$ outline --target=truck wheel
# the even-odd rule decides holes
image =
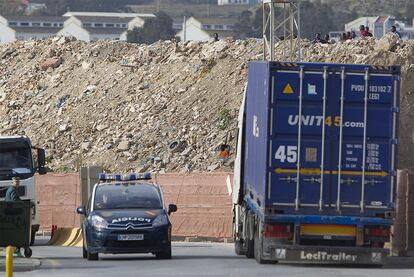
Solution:
[[[252,215],[250,214],[248,214],[247,222],[246,226],[247,234],[246,234],[247,236],[245,240],[246,248],[246,257],[249,258],[254,258],[254,238],[252,239],[249,238],[252,237],[251,230],[253,230],[255,229],[251,227],[252,223],[254,228],[254,220]]]
[[[32,232],[31,235],[30,246],[33,246],[35,241],[35,237],[36,233],[34,232]]]
[[[87,260],[98,260],[99,258],[99,254],[97,253],[92,253],[88,251],[87,252]]]
[[[255,236],[254,241],[254,256],[257,263],[261,264],[265,263],[265,260],[263,260],[262,243],[257,230]]]
[[[235,242],[235,251],[236,255],[246,255],[246,251],[245,246],[243,242],[239,240],[238,240],[236,241]]]

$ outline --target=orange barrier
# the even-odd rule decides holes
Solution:
[[[154,175],[153,180],[162,186],[166,205],[173,203],[178,206],[178,211],[171,216],[173,227],[173,236],[178,237],[230,238],[232,234],[232,206],[227,184],[227,179],[233,177],[228,173],[193,173],[189,174],[167,173]],[[39,204],[38,208],[40,219],[40,230],[51,230],[53,224],[62,228],[80,228],[80,218],[75,211],[77,206],[80,206],[80,182],[78,173],[60,174],[49,173],[41,176],[36,176],[37,193]],[[69,231],[65,231],[66,243],[80,245],[79,234],[69,242],[66,236]]]

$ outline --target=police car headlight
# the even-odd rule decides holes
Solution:
[[[100,231],[107,228],[108,226],[108,222],[107,224],[106,220],[101,217],[97,215],[93,215],[91,218],[91,225],[99,231]]]
[[[168,225],[168,219],[166,215],[164,214],[160,214],[162,215],[157,216],[155,220],[153,221],[152,226],[154,227],[158,227],[166,225]]]

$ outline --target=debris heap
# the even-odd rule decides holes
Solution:
[[[21,134],[29,135],[36,146],[45,147],[47,151],[48,165],[53,171],[73,171],[84,165],[103,165],[105,169],[113,171],[141,171],[154,170],[164,172],[231,170],[234,163],[238,112],[241,102],[249,60],[261,59],[262,43],[256,40],[176,43],[167,41],[146,45],[129,44],[124,42],[97,42],[87,43],[66,38],[55,38],[45,41],[20,41],[0,46],[0,135]],[[414,121],[410,119],[414,103],[411,95],[414,89],[414,43],[398,40],[390,35],[381,40],[370,39],[348,43],[325,45],[303,41],[303,60],[310,61],[344,63],[369,63],[379,65],[402,65],[403,74],[401,99],[402,109],[400,117],[401,141],[399,145],[401,167],[411,166],[414,153]],[[230,145],[230,157],[226,160],[219,160],[218,152],[222,144]]]

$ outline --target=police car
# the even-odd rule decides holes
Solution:
[[[171,213],[177,211],[177,205],[171,204],[165,209],[162,191],[157,184],[150,182],[151,174],[130,174],[126,175],[112,174],[99,174],[100,183],[95,185],[87,206],[77,207],[77,213],[85,216],[82,223],[83,239],[83,258],[90,260],[99,260],[99,253],[152,253],[161,259],[171,259],[171,223],[169,217]]]

